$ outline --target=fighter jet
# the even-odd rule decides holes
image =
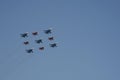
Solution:
[[[39,44],[39,43],[43,43],[42,39],[39,39],[34,41]]]
[[[33,48],[29,49],[27,49],[26,52],[29,53],[33,53]]]
[[[44,50],[44,47],[40,47],[39,50]]]
[[[52,48],[57,47],[57,43],[54,43],[50,44],[50,47],[54,47]]]
[[[29,43],[30,42],[27,41],[23,42],[25,45],[28,45]]]
[[[52,28],[46,30],[44,30],[45,34],[51,34],[52,32]]]
[[[28,37],[28,32],[22,34],[21,35],[20,33],[21,37],[24,37],[22,38]]]
[[[32,35],[36,36],[37,34],[38,36],[38,32],[32,32]]]
[[[48,37],[48,41],[49,39],[50,41],[55,39],[53,38],[55,37]]]

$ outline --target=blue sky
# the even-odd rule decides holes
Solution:
[[[119,38],[120,30],[120,1],[118,0],[61,0],[7,0],[0,0],[0,38],[1,36],[0,45],[0,80],[57,80],[120,80],[120,62],[119,64],[120,58],[120,36]],[[43,51],[38,51],[37,48],[39,45],[32,44],[34,45],[28,47],[35,47],[35,53],[30,55],[24,51],[27,47],[21,43],[25,40],[20,37],[20,33],[27,32],[31,32],[36,31],[41,32],[42,30],[50,28],[51,26],[53,29],[52,35],[55,36],[55,42],[58,42],[58,47],[53,49],[43,44],[47,48]],[[40,34],[40,38],[41,36],[47,38],[49,35]],[[30,37],[29,40],[31,41],[36,38]],[[45,44],[49,43],[46,40]]]

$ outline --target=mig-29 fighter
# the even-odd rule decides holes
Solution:
[[[44,50],[44,47],[40,47],[39,50]]]
[[[29,43],[30,42],[26,41],[22,43],[24,43],[24,45],[28,45]]]
[[[48,41],[49,39],[50,41],[55,39],[53,38],[55,37],[48,37]]]
[[[32,32],[32,35],[36,36],[37,34],[38,36],[38,32]]]

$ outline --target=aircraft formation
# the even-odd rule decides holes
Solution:
[[[55,41],[54,43],[54,38],[55,37],[51,36],[52,32],[52,28],[50,28],[46,30],[43,30],[43,33],[49,36],[47,38],[49,43],[49,45],[48,43],[49,47],[55,48],[53,47],[57,47],[57,43]],[[20,34],[21,37],[25,39],[27,39],[30,35],[35,36],[41,35],[38,33],[40,32],[35,31],[37,32],[33,32],[31,33],[27,32]],[[44,43],[44,39],[40,38],[39,39],[35,39],[34,41],[37,45],[38,43],[40,47],[39,46],[38,50],[44,50],[45,48],[46,47],[40,45]],[[34,53],[34,48],[30,48],[28,49],[24,50],[28,53]],[[31,43],[29,40],[25,40],[24,42],[23,40],[23,45],[27,46],[28,45]],[[42,32],[41,31],[41,33],[42,33]]]

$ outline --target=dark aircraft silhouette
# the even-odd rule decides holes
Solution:
[[[35,40],[35,42],[39,44],[39,43],[43,43],[42,39],[38,39],[40,40]]]
[[[25,41],[24,44],[27,45],[30,43],[27,41]]]
[[[28,32],[21,34],[21,37],[25,37],[23,38],[28,37]]]
[[[26,52],[29,53],[33,53],[33,48],[29,49],[27,49]]]
[[[48,41],[49,39],[50,41],[55,39],[53,38],[55,37],[48,37]]]
[[[44,47],[40,47],[39,50],[44,50]]]
[[[51,34],[52,32],[52,28],[51,28],[47,30],[44,30],[45,34]]]
[[[57,44],[56,43],[52,43],[51,45],[50,43],[50,47],[54,47],[52,48],[57,47]]]
[[[37,33],[39,32],[32,32],[32,36],[33,34],[34,36],[39,34]]]

